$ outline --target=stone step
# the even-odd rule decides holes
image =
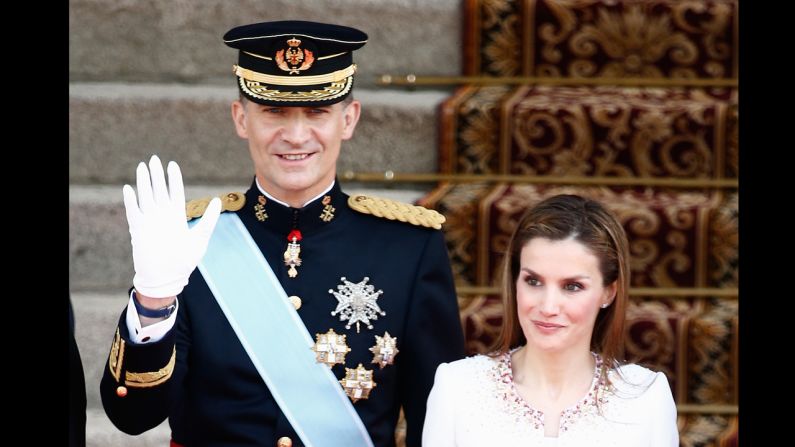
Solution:
[[[120,316],[127,303],[126,287],[108,292],[71,292],[70,296],[73,306],[75,322],[75,337],[80,353],[85,375],[87,408],[102,408],[101,400],[99,394],[99,386],[104,370],[113,336]]]
[[[179,162],[186,182],[213,184],[233,183],[253,176],[247,142],[237,136],[231,119],[230,104],[238,96],[235,86],[96,83],[72,83],[70,87],[69,158],[70,182],[80,184],[119,184],[133,181],[136,164],[156,153],[165,161],[175,160]],[[436,172],[437,168],[437,107],[449,94],[444,91],[427,91],[371,90],[361,89],[354,92],[363,105],[362,116],[352,139],[343,143],[337,172],[354,171]]]
[[[141,0],[69,0],[69,72],[71,81],[110,81],[214,83],[227,84],[232,82],[231,66],[237,61],[237,52],[223,44],[222,35],[234,26],[263,21],[295,19],[317,21],[329,21],[359,28],[369,35],[368,43],[354,55],[359,68],[357,82],[358,86],[372,86],[381,73],[444,75],[458,75],[461,71],[463,7],[460,0],[303,0],[299,2],[286,0],[241,0],[231,4],[223,0],[206,0],[201,2]]]
[[[156,427],[138,436],[134,436],[128,435],[117,429],[107,417],[102,408],[89,408],[87,411],[86,432],[86,447],[106,447],[110,446],[119,447],[168,447],[170,439],[170,428],[167,421],[165,421]]]
[[[122,196],[122,182],[114,186],[104,185],[70,186],[69,231],[69,251],[70,255],[69,270],[71,290],[90,291],[117,290],[121,297],[130,285],[134,274],[130,240]],[[371,185],[342,184],[343,190],[350,194],[363,193],[408,202],[413,202],[425,194],[427,190],[393,189],[373,189]],[[243,182],[217,186],[186,186],[186,199],[190,199],[210,196],[232,191],[244,191],[248,188],[250,180],[246,178]]]

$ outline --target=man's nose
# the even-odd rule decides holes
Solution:
[[[281,134],[283,140],[294,146],[301,146],[309,140],[311,133],[310,128],[302,116],[298,115],[288,118],[284,124]]]

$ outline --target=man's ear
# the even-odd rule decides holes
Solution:
[[[246,113],[244,104],[239,100],[235,100],[231,105],[231,112],[236,131],[239,137],[243,139],[248,139],[248,135],[247,130],[245,117]]]
[[[351,138],[360,117],[361,108],[361,104],[358,100],[354,100],[349,104],[344,107],[343,112],[344,126],[342,134],[342,140],[347,140]]]

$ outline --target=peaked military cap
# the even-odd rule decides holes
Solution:
[[[333,104],[341,101],[351,92],[356,66],[353,62],[352,52],[367,43],[367,35],[362,31],[344,26],[305,21],[276,21],[252,24],[236,27],[227,32],[223,38],[226,45],[239,50],[238,64],[233,67],[240,90],[248,99],[264,105],[285,106],[320,106]]]

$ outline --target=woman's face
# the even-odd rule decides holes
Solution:
[[[534,238],[524,245],[520,254],[520,268],[516,284],[518,318],[529,347],[548,352],[561,352],[569,350],[584,350],[588,352],[597,314],[603,304],[612,302],[616,288],[615,282],[605,288],[597,257],[585,245],[573,239],[553,241],[545,238]]]

